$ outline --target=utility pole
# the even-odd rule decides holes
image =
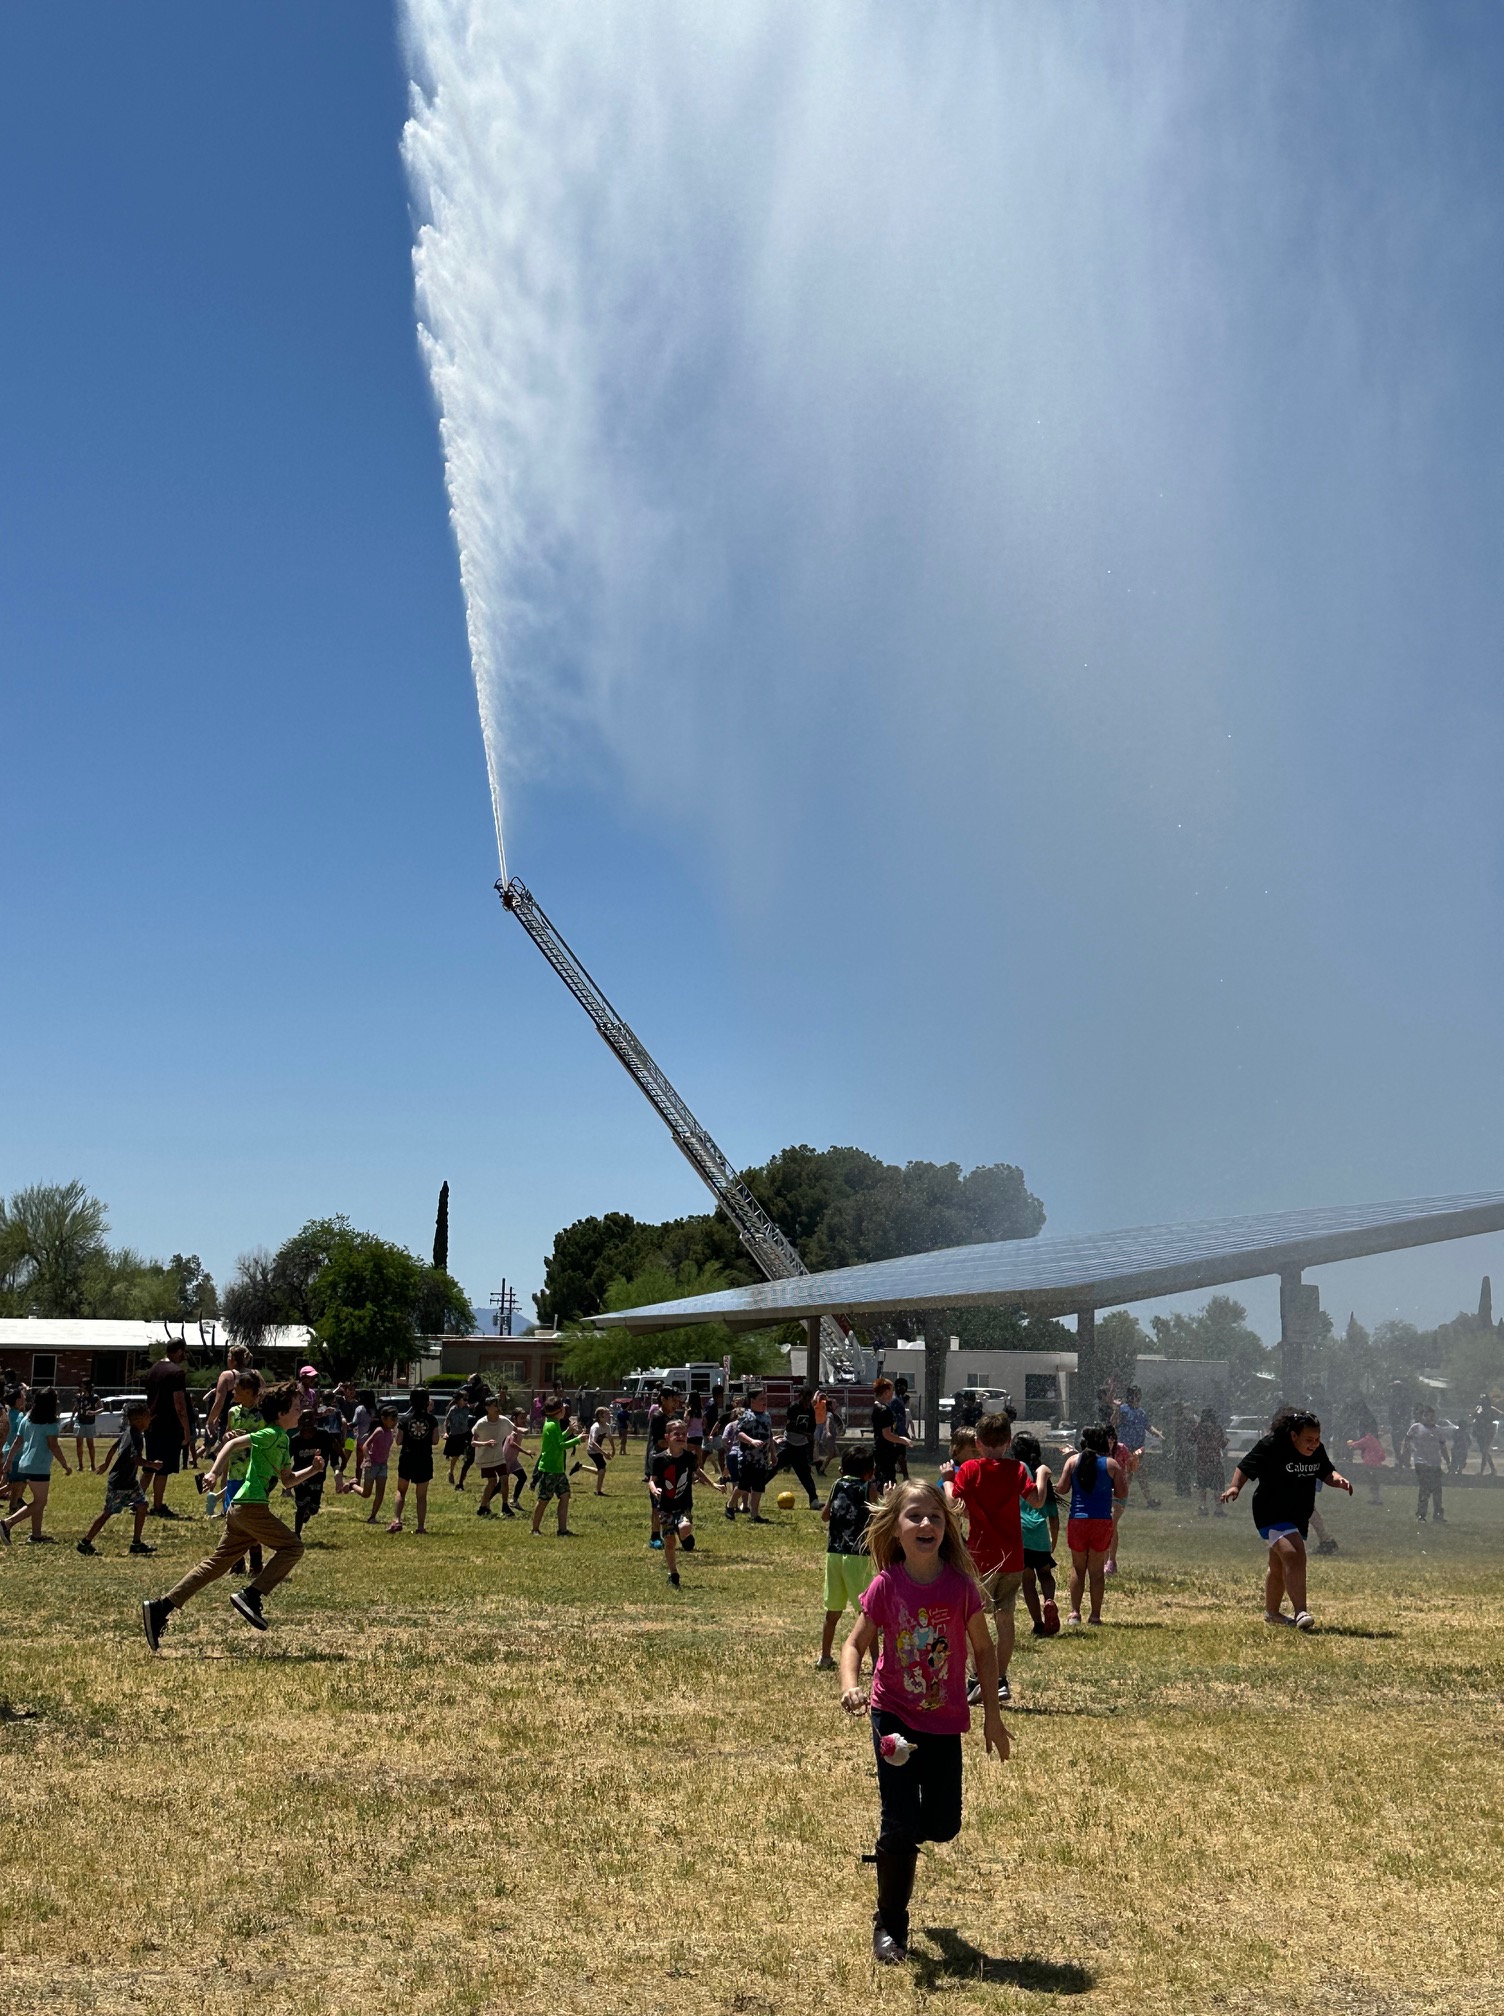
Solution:
[[[509,1337],[513,1334],[512,1324],[516,1303],[516,1293],[504,1276],[500,1289],[492,1291],[489,1297],[490,1306],[496,1311],[498,1335]]]

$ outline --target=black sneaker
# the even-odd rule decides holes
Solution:
[[[28,1543],[34,1545],[44,1545],[55,1544],[54,1536],[41,1533],[28,1536]]]
[[[149,1599],[142,1602],[141,1609],[143,1628],[150,1652],[157,1653],[161,1636],[167,1625],[173,1606],[164,1599]]]
[[[890,1966],[902,1964],[907,1958],[906,1947],[886,1931],[879,1916],[874,1915],[872,1947],[874,1959],[879,1965]]]
[[[501,1516],[511,1519],[517,1516],[510,1506],[504,1506],[502,1512]]]
[[[152,1516],[171,1521],[177,1521],[182,1516],[165,1503],[160,1506],[152,1508]]]
[[[1005,1703],[1011,1701],[1011,1690],[1007,1676],[1003,1675],[999,1679],[997,1697],[1000,1702]]]
[[[680,1545],[685,1552],[693,1552],[695,1548],[695,1537],[692,1533],[687,1535],[682,1535],[680,1539]]]
[[[268,1628],[262,1609],[260,1593],[253,1588],[247,1588],[231,1596],[230,1605],[243,1619],[258,1630],[263,1631]]]
[[[89,1540],[81,1539],[77,1544],[77,1551],[81,1554],[88,1556],[96,1556],[97,1550]]]
[[[491,1511],[489,1507],[484,1505],[479,1505],[476,1509],[476,1516],[482,1518],[491,1518],[495,1516]]]
[[[154,1555],[156,1549],[150,1545],[142,1541],[133,1540],[129,1545],[128,1552],[133,1555],[144,1556]],[[91,1547],[90,1552],[94,1551]]]
[[[669,1570],[668,1579],[670,1585],[676,1588],[680,1587],[680,1577],[677,1569]]]
[[[981,1705],[982,1699],[982,1692],[980,1680],[974,1676],[969,1679],[967,1687],[967,1706],[974,1707]]]

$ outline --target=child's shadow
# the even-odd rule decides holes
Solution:
[[[1317,1635],[1328,1637],[1341,1637],[1365,1640],[1388,1640],[1397,1638],[1400,1634],[1394,1630],[1341,1624],[1323,1624],[1318,1627]]]
[[[970,1980],[1002,1984],[1024,1990],[1061,1995],[1083,1994],[1095,1985],[1095,1975],[1075,1963],[1056,1963],[1028,1954],[1018,1957],[990,1956],[961,1936],[954,1927],[925,1927],[926,1938],[939,1948],[938,1956],[910,1949],[909,1959],[920,1988],[931,1993],[947,1981]]]

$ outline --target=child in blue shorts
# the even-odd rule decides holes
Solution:
[[[1305,1632],[1314,1629],[1314,1620],[1307,1606],[1306,1573],[1306,1539],[1312,1517],[1318,1483],[1352,1494],[1352,1484],[1335,1470],[1323,1445],[1319,1419],[1309,1411],[1285,1406],[1274,1415],[1270,1430],[1238,1462],[1231,1485],[1222,1495],[1222,1503],[1235,1501],[1248,1481],[1257,1483],[1252,1508],[1255,1525],[1269,1550],[1265,1587],[1265,1622],[1270,1625],[1292,1625]],[[1288,1593],[1294,1614],[1285,1613],[1282,1602]]]

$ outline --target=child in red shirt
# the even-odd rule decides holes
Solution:
[[[993,1611],[997,1641],[998,1697],[1003,1703],[1011,1700],[1009,1669],[1015,1641],[1017,1601],[1025,1566],[1019,1502],[1040,1503],[1043,1497],[1029,1468],[1011,1455],[1012,1421],[1005,1412],[986,1415],[976,1427],[978,1457],[942,1472],[949,1495],[965,1507],[968,1523],[968,1546],[987,1605]],[[974,1706],[982,1700],[980,1680],[973,1680],[969,1698]]]

